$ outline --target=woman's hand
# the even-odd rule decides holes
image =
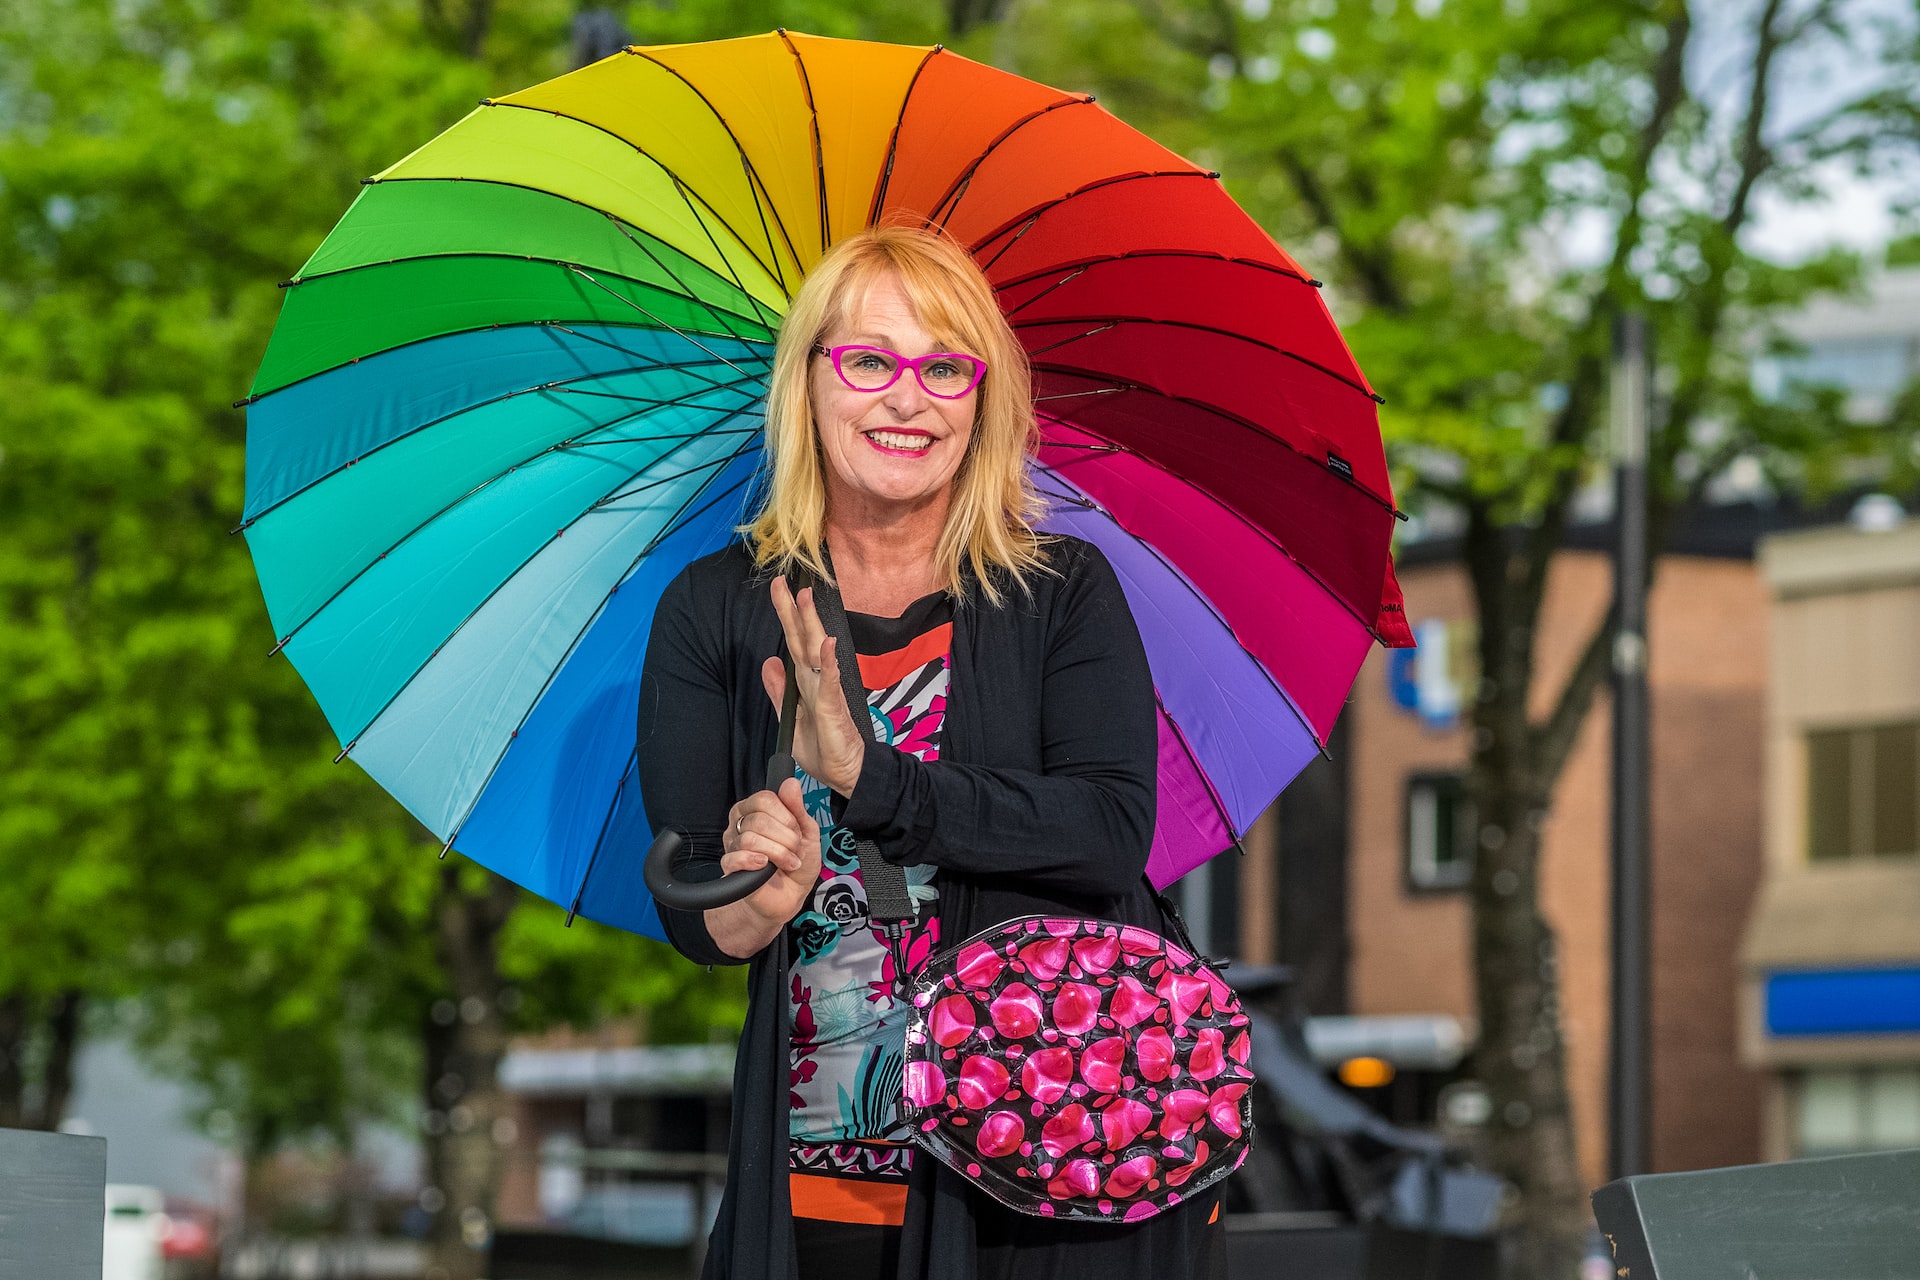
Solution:
[[[819,826],[807,813],[798,779],[788,779],[775,791],[753,793],[732,807],[722,845],[721,869],[725,873],[757,870],[771,863],[776,873],[750,896],[735,903],[704,912],[710,934],[723,951],[745,960],[758,953],[801,911],[820,877],[822,853]]]
[[[795,597],[784,575],[771,584],[772,601],[783,627],[798,686],[799,702],[792,752],[802,768],[843,797],[850,797],[860,774],[868,739],[852,715],[840,680],[836,639],[828,637],[815,609],[812,589],[804,589]],[[777,710],[783,703],[786,681],[785,666],[777,656],[763,663],[763,683]]]

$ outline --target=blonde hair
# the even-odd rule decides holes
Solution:
[[[989,370],[977,391],[975,421],[966,453],[952,480],[952,499],[935,553],[936,567],[951,594],[962,596],[971,577],[997,606],[1006,579],[1025,589],[1029,573],[1046,568],[1043,539],[1032,527],[1043,507],[1025,466],[1037,437],[1027,357],[997,304],[991,286],[965,250],[939,234],[905,226],[871,227],[836,244],[819,260],[794,298],[780,328],[770,378],[766,423],[770,472],[761,509],[741,530],[750,540],[757,567],[785,573],[799,566],[830,580],[823,552],[827,502],[823,459],[810,394],[810,362],[814,347],[835,324],[848,324],[876,281],[889,273],[896,275],[915,314],[937,342],[983,358]]]

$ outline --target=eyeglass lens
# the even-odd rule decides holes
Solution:
[[[839,373],[850,386],[865,390],[878,390],[888,386],[899,376],[901,360],[895,353],[879,348],[856,347],[842,350],[839,357]],[[928,393],[935,396],[956,397],[965,394],[978,379],[982,364],[973,358],[956,354],[942,354],[936,358],[925,360],[916,368],[920,383]]]

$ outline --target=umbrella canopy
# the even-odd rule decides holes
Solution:
[[[654,603],[685,563],[726,544],[757,490],[766,377],[779,317],[808,269],[834,241],[878,221],[937,224],[972,249],[1031,356],[1044,441],[1034,464],[1054,529],[1098,543],[1118,570],[1147,646],[1161,706],[1159,816],[1149,874],[1162,885],[1230,845],[1322,745],[1371,642],[1408,643],[1388,554],[1394,513],[1372,394],[1308,276],[1202,171],[1094,104],[943,51],[782,33],[715,43],[634,49],[482,107],[375,178],[293,281],[249,400],[245,531],[277,635],[350,755],[452,848],[591,918],[659,935],[637,863],[649,840],[633,767],[637,689]]]

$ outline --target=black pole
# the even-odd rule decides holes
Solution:
[[[1615,466],[1617,537],[1614,564],[1616,630],[1613,647],[1612,828],[1612,1022],[1609,1100],[1609,1168],[1612,1179],[1651,1171],[1650,1149],[1649,742],[1646,623],[1648,547],[1646,467],[1650,389],[1648,340],[1643,316],[1628,312],[1617,321],[1612,389],[1612,453]]]

